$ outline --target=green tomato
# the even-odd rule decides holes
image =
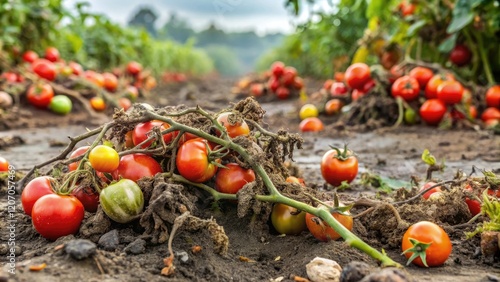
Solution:
[[[101,191],[99,199],[102,208],[106,215],[118,223],[126,223],[135,219],[143,211],[144,203],[144,197],[141,189],[134,181],[127,179],[123,179],[108,186]]]
[[[272,211],[271,216],[271,221],[275,229],[281,234],[294,235],[298,235],[303,231],[307,229],[306,223],[305,219],[306,213],[298,210],[290,206],[282,204],[275,204]]]
[[[411,125],[416,123],[417,121],[417,115],[415,111],[413,109],[409,108],[405,110],[404,115],[404,120],[406,123]]]
[[[65,115],[72,111],[72,102],[67,96],[63,95],[57,95],[52,98],[52,99],[49,105],[49,109],[56,114]]]

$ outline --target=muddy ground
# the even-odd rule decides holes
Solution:
[[[30,220],[23,212],[18,199],[16,217],[16,242],[17,246],[16,275],[7,275],[7,265],[1,269],[0,281],[291,281],[295,275],[307,277],[305,265],[317,256],[336,260],[342,267],[352,261],[363,261],[376,268],[378,263],[361,252],[346,246],[341,240],[322,244],[305,231],[299,236],[278,236],[269,224],[259,228],[252,227],[250,216],[238,220],[234,204],[223,204],[221,212],[214,212],[201,200],[196,213],[201,218],[214,217],[229,236],[229,249],[226,256],[214,253],[214,245],[206,231],[191,232],[185,231],[178,233],[173,241],[173,248],[176,255],[176,273],[168,278],[160,275],[164,258],[168,255],[167,244],[153,244],[145,237],[145,248],[134,255],[127,251],[142,236],[137,224],[111,226],[105,230],[117,230],[119,245],[115,250],[108,251],[100,248],[95,256],[78,262],[56,247],[74,238],[70,235],[52,243],[40,237],[32,228]],[[424,178],[426,167],[420,160],[422,150],[427,148],[439,159],[445,159],[447,166],[444,172],[434,174],[437,179],[451,179],[458,169],[470,174],[473,166],[500,172],[500,137],[484,131],[466,130],[452,130],[444,131],[422,126],[375,130],[368,132],[339,131],[328,126],[324,132],[303,134],[305,142],[302,150],[297,150],[294,158],[299,173],[310,187],[326,189],[319,170],[319,160],[329,145],[342,145],[345,141],[357,152],[360,163],[360,173],[368,172],[408,182],[412,176]],[[470,215],[460,205],[455,217],[448,216],[449,206],[417,202],[415,206],[407,205],[398,208],[403,219],[410,223],[425,219],[432,219],[440,222],[451,235],[453,246],[452,255],[443,267],[424,269],[411,265],[404,270],[413,281],[500,281],[500,262],[481,258],[478,239],[465,240],[464,231],[470,231],[472,227],[455,228],[451,225],[465,223]],[[10,160],[18,172],[26,172],[34,165],[57,155],[67,142],[67,136],[75,136],[107,119],[102,114],[89,125],[89,117],[84,113],[64,118],[47,113],[23,111],[23,117],[10,120],[10,130],[0,131],[0,138],[18,136],[26,143],[0,149],[0,155]],[[207,110],[218,111],[243,97],[231,94],[232,80],[219,80],[209,83],[204,81],[176,86],[160,87],[147,100],[156,106],[183,104],[190,106],[201,105]],[[383,209],[378,209],[372,213],[355,220],[354,233],[379,250],[383,249],[397,262],[405,264],[404,257],[400,255],[399,241],[404,231],[396,228],[393,214]],[[299,102],[295,100],[266,102],[261,105],[267,112],[265,118],[268,128],[275,131],[281,128],[297,133],[299,121],[296,110]],[[378,192],[375,188],[361,185],[359,175],[351,190],[340,192],[341,199],[353,200],[363,196],[372,197]],[[6,224],[6,190],[2,190],[1,252],[1,261],[6,261],[6,240],[9,235]],[[46,263],[48,267],[38,272],[28,271],[29,266]],[[194,254],[190,250],[195,244],[203,247],[201,252]],[[428,210],[439,211],[441,215],[429,217]],[[390,197],[382,193],[380,197]],[[77,233],[76,238],[84,237]],[[241,257],[249,258],[242,262]]]

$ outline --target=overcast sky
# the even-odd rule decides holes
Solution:
[[[284,0],[151,0],[147,1],[131,0],[87,0],[91,5],[88,11],[105,14],[114,21],[125,25],[131,17],[134,12],[141,6],[150,6],[159,16],[157,23],[160,27],[167,21],[170,14],[174,12],[181,17],[186,19],[196,29],[202,29],[208,26],[210,22],[214,22],[219,26],[227,30],[233,31],[240,30],[255,30],[260,33],[277,32],[289,32],[293,31],[293,26],[292,22],[297,20],[284,7]],[[64,0],[65,6],[72,9],[79,0]],[[329,8],[326,0],[320,0],[322,7]],[[302,13],[301,18],[307,18],[306,13]]]

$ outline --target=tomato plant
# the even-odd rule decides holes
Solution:
[[[423,67],[415,67],[409,72],[409,76],[415,78],[420,86],[421,89],[425,89],[426,86],[429,81],[434,75],[434,73],[430,69]]]
[[[302,121],[303,120],[310,117],[317,117],[319,113],[319,112],[316,106],[312,104],[304,104],[299,111],[299,117]]]
[[[84,206],[79,200],[72,196],[67,196],[55,194],[48,194],[39,198],[33,206],[32,215],[32,220],[34,228],[36,229],[38,233],[47,239],[53,241],[63,236],[74,234],[78,231],[84,216]]]
[[[230,119],[234,117],[231,112],[223,112],[225,113],[221,113],[217,118],[217,121],[226,128],[228,135],[230,138],[234,138],[238,136],[245,136],[249,135],[250,131],[250,129],[248,125],[245,120],[241,119],[242,120],[237,120],[232,123],[233,120]]]
[[[229,163],[225,165],[225,168],[220,168],[217,173],[215,179],[215,187],[219,192],[223,193],[236,194],[247,183],[255,181],[255,172],[251,169],[246,169],[235,163]]]
[[[116,171],[116,178],[120,177],[124,178],[129,179],[136,182],[140,179],[144,177],[151,177],[163,171],[160,165],[155,159],[150,156],[144,154],[136,153],[122,156],[118,167]]]
[[[40,108],[44,109],[48,107],[51,102],[51,101],[54,96],[54,92],[52,88],[49,84],[40,82],[42,83],[40,83],[31,85],[27,92],[27,98],[29,102],[29,103],[38,108]]]
[[[210,153],[211,148],[207,141],[201,138],[197,138],[186,141],[179,147],[176,158],[176,166],[180,174],[189,181],[200,183],[208,180],[216,174],[218,168],[216,163],[221,161],[218,159],[213,159],[213,157]]]
[[[0,172],[5,172],[9,171],[9,163],[5,158],[1,157],[0,158]]]
[[[346,144],[343,150],[337,148],[333,148],[325,153],[322,158],[320,166],[322,175],[325,181],[330,184],[334,186],[339,186],[344,181],[349,183],[354,180],[358,172],[358,162],[357,158],[352,151],[348,149]]]
[[[132,140],[135,146],[137,146],[148,138],[148,135],[154,127],[159,127],[160,131],[163,131],[171,127],[170,125],[161,121],[153,120],[142,123],[137,124],[134,129],[132,135]],[[163,141],[167,144],[171,142],[173,137],[173,132],[168,132],[170,133],[163,134]],[[147,148],[154,142],[151,140],[140,146],[143,148]]]
[[[500,122],[500,111],[498,108],[490,107],[483,111],[481,118],[484,122],[487,122],[489,120],[499,120]]]
[[[446,232],[439,226],[431,222],[425,221],[421,221],[409,227],[405,233],[402,240],[402,250],[405,256],[409,259],[407,264],[412,263],[422,267],[439,266],[445,263],[452,251],[452,244]]]
[[[363,63],[356,63],[348,67],[345,73],[345,78],[346,84],[350,87],[354,89],[361,90],[363,90],[364,85],[370,80],[371,76],[370,70],[369,66]]]
[[[134,181],[127,179],[123,179],[108,186],[101,191],[99,198],[101,206],[106,215],[118,223],[126,223],[135,219],[142,212],[144,205],[144,197],[141,189]]]
[[[92,108],[96,111],[104,111],[106,108],[106,104],[103,98],[99,97],[94,97],[90,99],[90,104]]]
[[[300,122],[299,127],[302,132],[316,132],[321,131],[324,129],[324,125],[322,121],[319,118],[315,117],[310,117],[305,119]]]
[[[110,173],[114,171],[118,168],[119,164],[120,158],[117,152],[112,148],[108,146],[102,145],[98,145],[91,150],[88,156],[91,166],[97,171],[102,172],[106,172]]]
[[[429,197],[433,194],[438,192],[442,192],[441,187],[442,186],[438,186],[424,193],[422,196],[425,200],[429,199]],[[437,184],[437,183],[431,181],[426,183],[421,187],[419,191],[423,191]]]
[[[420,116],[427,124],[432,125],[436,125],[440,123],[444,116],[446,112],[446,106],[441,100],[435,99],[429,99],[423,103],[419,110]]]
[[[306,220],[305,221],[306,214],[304,211],[300,211],[295,208],[289,206],[284,204],[276,203],[278,204],[274,204],[271,214],[271,222],[276,231],[281,234],[293,235],[297,235],[306,230],[307,229]]]
[[[489,107],[493,107],[500,108],[500,85],[494,85],[487,90],[485,98],[487,106]]]
[[[48,106],[51,111],[57,114],[64,115],[65,115],[71,112],[72,108],[72,101],[67,96],[63,95],[55,95],[51,100],[49,105]]]
[[[45,59],[36,59],[32,64],[32,69],[34,73],[35,73],[42,78],[52,81],[56,79],[57,73],[57,69],[54,63]]]
[[[320,241],[327,242],[331,240],[336,240],[341,237],[336,231],[325,222],[319,218],[311,214],[307,213],[305,216],[306,225],[308,229],[315,238]],[[346,212],[342,213],[335,211],[330,212],[334,218],[342,225],[349,230],[352,230],[353,226],[353,218]],[[331,200],[324,203],[331,206],[334,204]]]
[[[442,101],[446,104],[450,104],[451,105],[460,103],[462,100],[464,89],[460,82],[456,81],[445,81],[440,84],[437,89],[437,98]]]
[[[418,98],[420,89],[418,81],[414,78],[409,76],[403,76],[395,80],[392,86],[391,91],[393,97],[400,97],[404,100],[408,102],[412,101]]]
[[[99,203],[99,195],[95,190],[90,187],[81,187],[74,189],[71,194],[71,195],[76,198],[83,204],[84,208],[87,212],[94,213],[97,211]]]

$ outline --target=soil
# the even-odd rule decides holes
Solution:
[[[137,222],[125,225],[94,226],[94,233],[89,232],[93,217],[89,213],[79,234],[61,238],[52,243],[38,235],[31,226],[30,218],[23,213],[18,196],[16,211],[16,275],[8,275],[6,263],[0,273],[0,281],[264,281],[293,281],[294,276],[307,277],[305,265],[315,257],[334,259],[343,267],[354,261],[365,262],[377,271],[377,262],[365,254],[346,245],[342,240],[325,243],[319,242],[306,231],[299,236],[279,236],[270,224],[256,225],[251,214],[238,219],[236,204],[222,203],[219,210],[210,209],[210,203],[200,200],[196,203],[195,216],[206,219],[213,218],[223,228],[229,239],[229,247],[226,254],[220,254],[220,246],[214,243],[206,227],[194,232],[183,228],[175,235],[173,242],[175,273],[169,277],[160,276],[160,272],[164,266],[163,259],[168,256],[167,243],[158,243],[143,231]],[[481,130],[441,130],[420,126],[391,129],[383,128],[366,132],[358,132],[329,124],[323,132],[302,134],[304,140],[303,149],[295,151],[293,166],[310,187],[330,195],[334,191],[324,184],[319,169],[320,158],[330,145],[342,146],[346,142],[355,150],[360,161],[360,173],[351,189],[337,192],[342,200],[351,201],[364,197],[384,199],[392,196],[360,183],[361,173],[369,173],[409,182],[412,177],[425,178],[426,167],[421,160],[421,152],[427,148],[439,159],[446,159],[445,172],[433,174],[436,179],[450,180],[459,169],[468,174],[476,167],[500,172],[500,137]],[[431,220],[440,223],[450,235],[453,245],[453,251],[445,266],[425,269],[410,265],[403,270],[411,281],[500,281],[500,265],[498,260],[481,257],[478,237],[466,241],[464,232],[472,230],[474,226],[452,227],[467,222],[470,216],[460,194],[451,193],[439,202],[417,202],[396,206],[403,221],[409,224],[422,220]],[[11,161],[18,172],[26,172],[34,166],[57,155],[68,142],[68,136],[76,136],[107,119],[90,121],[85,113],[62,117],[39,111],[24,110],[17,118],[3,119],[6,131],[0,131],[1,140],[18,140],[0,147],[0,154]],[[146,100],[150,105],[161,106],[184,104],[188,106],[199,105],[209,111],[219,111],[244,97],[230,93],[235,81],[219,79],[214,81],[196,81],[192,83],[158,87]],[[400,253],[400,239],[405,230],[396,220],[391,210],[382,205],[366,215],[356,219],[353,232],[378,250],[384,249],[390,257],[401,264],[406,264]],[[282,101],[264,101],[261,106],[267,111],[264,120],[267,128],[275,132],[281,128],[291,132],[299,132],[297,112],[300,102],[296,100]],[[104,232],[118,230],[119,245],[113,252],[98,248],[96,255],[80,261],[72,259],[59,246],[75,238],[87,238],[96,242]],[[6,261],[8,230],[6,200],[1,200],[1,262]],[[125,250],[139,237],[146,241],[145,250],[133,255]],[[41,272],[30,271],[28,267],[44,263],[48,264]],[[196,253],[191,251],[195,245],[201,246],[201,251]],[[7,199],[6,190],[2,187],[1,197]],[[359,213],[364,209],[356,207],[352,213]],[[204,195],[196,192],[201,199]]]

